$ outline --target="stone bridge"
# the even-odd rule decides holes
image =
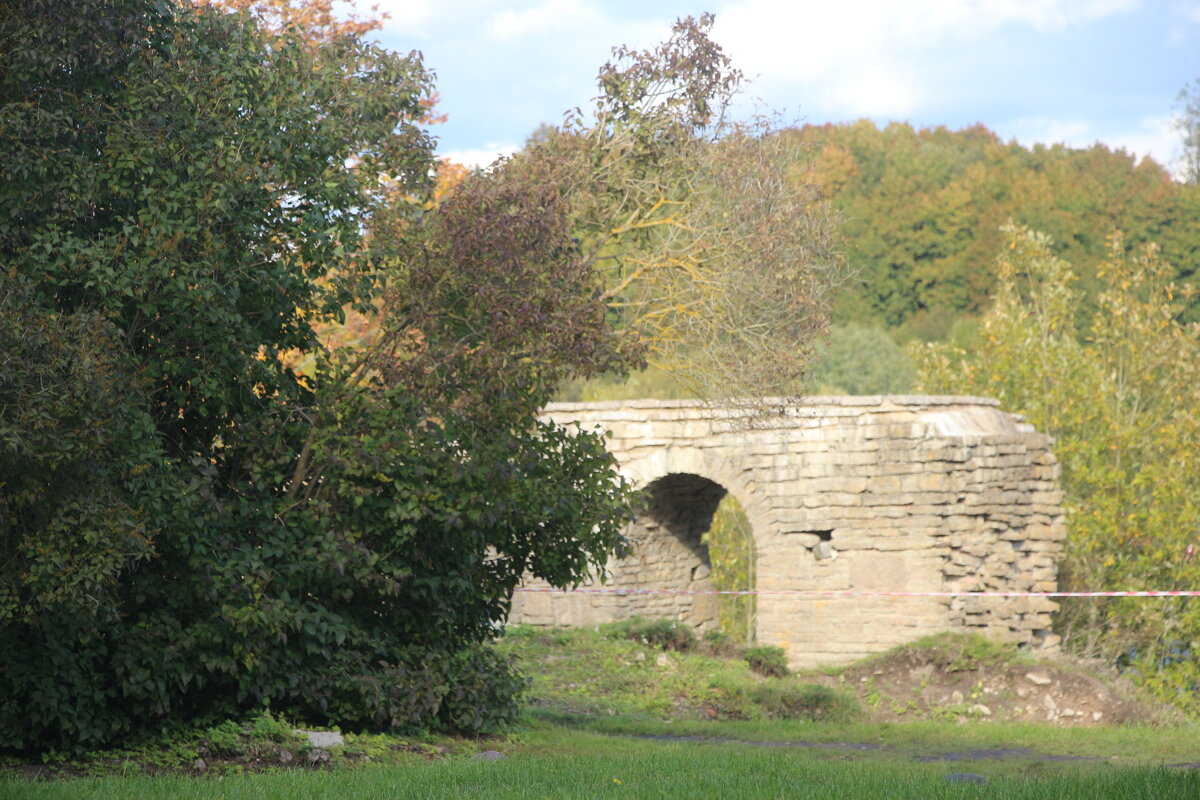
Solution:
[[[610,449],[624,474],[645,491],[645,504],[628,531],[634,554],[612,565],[606,588],[712,591],[708,552],[702,538],[723,495],[731,492],[748,514],[756,553],[757,643],[783,647],[793,667],[846,662],[940,630],[976,630],[1031,648],[1054,648],[1058,640],[1049,629],[1056,604],[1047,599],[886,595],[891,592],[1055,591],[1065,529],[1051,440],[991,400],[971,397],[874,396],[807,398],[789,405],[767,403],[755,409],[707,406],[693,401],[640,401],[552,404],[543,414],[557,421],[607,429]],[[610,595],[579,592],[516,593],[510,622],[582,626],[634,616],[673,617],[705,631],[718,625],[716,598],[705,594]],[[877,592],[867,596],[791,595],[787,591]]]

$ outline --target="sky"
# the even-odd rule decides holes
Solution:
[[[397,51],[421,50],[425,65],[436,73],[441,110],[449,119],[434,129],[440,155],[478,166],[519,147],[540,123],[559,124],[568,109],[587,106],[596,93],[595,75],[618,44],[647,49],[668,37],[674,19],[711,10],[717,17],[711,36],[752,80],[734,113],[747,118],[758,109],[778,113],[785,123],[839,123],[868,118],[883,126],[891,121],[956,129],[982,123],[1005,140],[1086,147],[1098,142],[1176,168],[1180,137],[1171,125],[1180,90],[1200,76],[1200,0],[708,0],[706,5],[668,0],[355,0],[361,9],[376,2],[391,17],[377,35],[382,45]]]

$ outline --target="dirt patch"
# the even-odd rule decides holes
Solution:
[[[948,639],[942,645],[902,648],[875,659],[855,665],[838,674],[805,676],[814,682],[854,693],[871,721],[888,722],[918,719],[942,719],[1038,723],[1066,727],[1083,727],[1180,721],[1179,713],[1139,697],[1134,687],[1115,673],[1064,658],[1035,661],[1016,658],[1012,652],[990,644],[972,653],[969,643]]]

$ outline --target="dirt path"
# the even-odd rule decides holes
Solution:
[[[662,735],[645,734],[638,735],[614,734],[625,738],[703,744],[736,744],[756,747],[822,749],[847,751],[905,753],[903,748],[876,743],[789,741],[771,741],[747,740],[724,737]],[[929,763],[992,760],[1011,760],[1065,762],[1101,762],[1113,759],[1099,756],[1048,754],[1024,747],[1006,748],[985,748],[930,754],[909,753],[908,757],[913,761]],[[1200,762],[1188,762],[1161,765],[1171,768],[1200,769]]]

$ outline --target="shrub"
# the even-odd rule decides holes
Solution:
[[[254,753],[287,743],[300,747],[302,743],[293,732],[295,728],[284,719],[273,715],[268,711],[256,716],[244,724],[229,720],[201,731],[199,735],[198,752],[202,755],[232,758]]]
[[[722,719],[787,719],[842,722],[852,720],[859,712],[858,701],[849,694],[815,684],[803,683],[796,677],[792,677],[763,681],[742,673],[726,674],[713,677],[709,684],[710,693],[709,704]]]
[[[713,656],[728,658],[740,658],[743,654],[743,646],[734,641],[731,635],[723,630],[710,630],[703,635],[702,642],[704,649]]]
[[[1018,656],[1014,646],[990,639],[979,633],[958,633],[944,632],[920,638],[903,648],[913,658],[923,663],[934,663],[947,673],[972,671],[984,666],[1005,665]]]
[[[611,638],[626,638],[666,650],[684,651],[692,648],[696,641],[694,630],[686,624],[663,618],[648,620],[638,615],[629,619],[606,626]]]
[[[767,717],[839,722],[851,720],[858,712],[858,702],[848,695],[827,687],[814,684],[798,684],[791,681],[771,681],[758,684],[747,691],[748,699],[759,705],[763,716]]]
[[[773,646],[759,646],[746,649],[743,656],[753,671],[768,677],[785,677],[790,674],[785,654],[782,648]]]
[[[529,684],[528,679],[518,673],[510,659],[486,647],[477,647],[457,653],[449,662],[448,688],[437,713],[442,728],[473,735],[491,733],[515,721],[520,711],[520,701]]]
[[[821,394],[847,394],[858,395],[900,393],[910,391],[915,377],[915,368],[911,359],[888,333],[878,328],[851,323],[832,326],[829,339],[817,348],[810,373],[805,378],[811,390]]]

